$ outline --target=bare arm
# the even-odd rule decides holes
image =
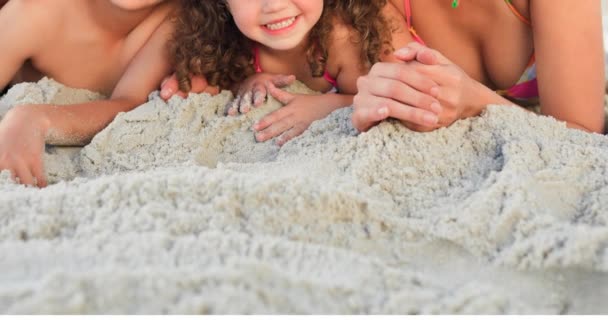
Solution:
[[[47,105],[27,106],[35,109],[41,114],[40,121],[40,126],[46,133],[47,143],[62,145],[86,144],[92,137],[110,123],[119,112],[126,112],[145,102],[150,92],[156,90],[164,76],[170,72],[169,60],[165,48],[165,44],[171,32],[172,25],[167,21],[161,25],[142,49],[136,55],[114,89],[110,99],[101,101],[57,107],[51,107]]]
[[[145,101],[150,92],[157,88],[161,80],[170,70],[164,43],[171,31],[171,27],[168,22],[161,26],[144,47],[137,54],[122,77],[109,100],[60,107],[48,105],[25,105],[16,107],[9,111],[5,117],[0,123],[0,170],[9,170],[16,179],[24,184],[46,186],[46,180],[43,168],[42,157],[45,143],[74,145],[86,143],[98,132],[114,119],[117,113],[130,110]]]
[[[537,71],[537,76],[542,114],[551,116],[567,123],[568,127],[580,129],[585,131],[602,133],[604,129],[604,87],[605,83],[601,12],[601,5],[599,1],[563,1],[558,4],[550,0],[530,0]],[[473,107],[464,112],[464,116],[473,116],[479,114],[489,104],[513,104],[489,89],[476,83],[477,100]]]
[[[10,82],[26,60],[32,57],[41,49],[42,39],[46,39],[49,32],[54,32],[56,27],[51,21],[54,15],[45,13],[44,6],[36,2],[21,0],[14,0],[6,4],[0,12],[0,88],[4,87]]]
[[[541,112],[567,122],[569,126],[594,132],[602,132],[604,125],[603,104],[605,83],[601,12],[601,1],[561,1],[557,4],[550,0],[530,0],[536,54],[537,72],[541,102]]]

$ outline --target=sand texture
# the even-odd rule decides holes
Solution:
[[[191,95],[188,99],[174,98],[166,104],[154,92],[149,102],[128,113],[121,114],[85,148],[48,148],[45,158],[48,176],[54,184],[42,190],[15,185],[5,172],[0,178],[0,313],[402,313],[608,313],[608,137],[567,129],[564,124],[511,107],[491,106],[483,115],[431,133],[415,133],[394,122],[386,122],[359,136],[350,123],[351,108],[340,110],[313,124],[303,135],[279,149],[273,142],[255,143],[250,127],[256,119],[280,106],[273,101],[243,117],[223,117],[224,107],[232,95]],[[69,90],[46,78],[37,84],[18,84],[0,102],[0,108],[31,102],[59,104],[100,98],[83,90]],[[296,86],[290,89],[300,92],[306,89]]]

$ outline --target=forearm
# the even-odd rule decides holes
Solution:
[[[478,89],[480,90],[479,99],[469,109],[466,117],[476,116],[482,113],[488,105],[510,105],[518,107],[529,112],[533,112],[531,109],[523,107],[505,98],[494,91],[480,84],[477,84],[483,88]],[[592,128],[572,120],[559,118],[554,116],[557,120],[565,122],[568,128],[579,129],[587,132],[601,132],[601,127],[598,131],[599,126],[595,126]],[[541,113],[548,116],[552,116],[552,115],[543,113],[541,109]],[[601,118],[603,121],[603,114]]]
[[[29,119],[28,124],[38,127],[45,139],[45,143],[56,145],[83,145],[89,142],[93,137],[110,123],[118,113],[128,111],[139,105],[143,101],[138,101],[126,99],[113,99],[82,104],[60,106],[52,105],[27,105],[15,107],[7,116],[7,121],[9,117],[26,117]]]
[[[333,107],[332,112],[338,109],[353,105],[353,103],[354,95],[347,94],[333,93],[327,93],[323,95],[324,99],[326,99],[327,103],[324,103],[332,109]]]

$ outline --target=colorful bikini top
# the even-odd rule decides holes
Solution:
[[[505,90],[497,90],[497,93],[509,99],[525,106],[536,105],[539,101],[539,97],[535,59],[535,55],[533,54],[523,74],[514,86]],[[416,42],[425,45],[424,41],[422,39],[416,32],[412,24],[412,13],[410,0],[404,0],[405,2],[406,20],[409,31]],[[513,5],[511,0],[504,0],[507,5],[515,15],[519,19],[528,26],[532,26],[530,20],[523,16]]]
[[[254,46],[253,50],[254,56],[254,66],[256,73],[262,73],[263,71],[262,67],[261,67],[259,55],[259,50],[257,46]],[[330,75],[326,70],[323,75],[323,78],[330,83],[333,87],[332,91],[337,91],[338,85],[337,80]]]

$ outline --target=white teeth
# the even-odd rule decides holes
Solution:
[[[293,17],[291,18],[278,23],[271,24],[267,24],[266,27],[271,30],[279,30],[290,26],[295,22],[296,18],[297,17]]]

